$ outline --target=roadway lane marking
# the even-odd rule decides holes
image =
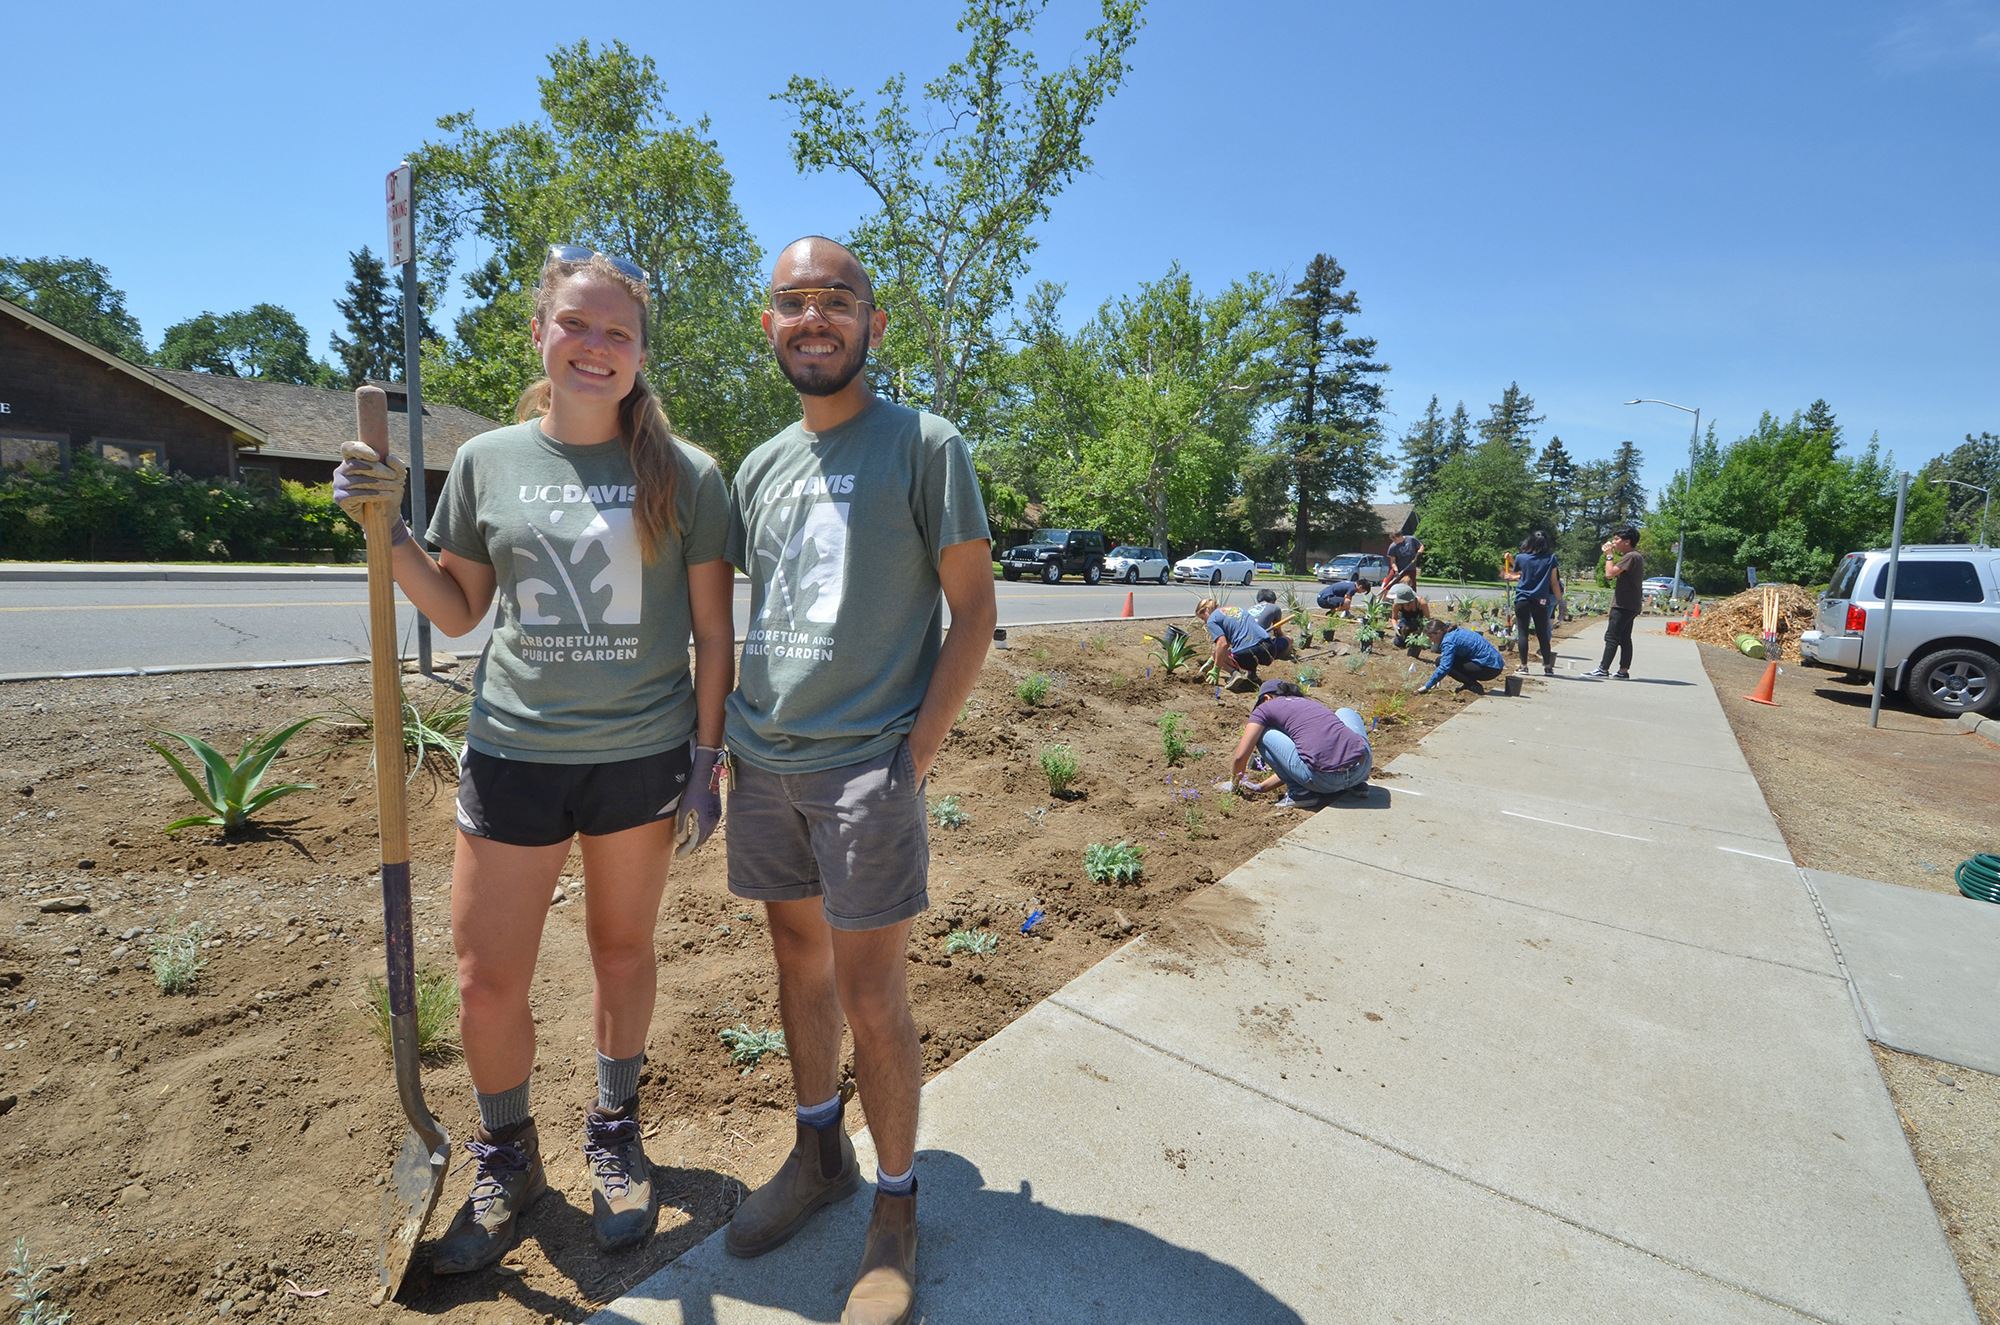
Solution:
[[[117,610],[224,610],[240,608],[282,608],[368,606],[367,600],[349,601],[304,601],[295,600],[279,602],[233,602],[190,604],[126,604],[72,605],[49,607],[12,606],[0,608],[3,612],[63,612]]]
[[[1792,859],[1769,856],[1754,852],[1718,845],[1717,849],[1731,853],[1789,865],[1796,865]]]
[[[1549,820],[1510,811],[1500,811],[1503,815],[1590,832],[1644,842],[1652,842],[1652,839],[1588,827],[1562,821]]]

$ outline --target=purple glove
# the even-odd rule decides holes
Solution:
[[[714,831],[722,816],[720,785],[728,770],[724,749],[694,744],[688,787],[682,799],[678,817],[679,824],[676,836],[676,856],[688,855],[698,850]]]
[[[332,484],[334,501],[357,523],[363,523],[362,509],[370,503],[387,503],[393,512],[401,507],[406,468],[392,457],[379,457],[363,442],[353,440],[342,444],[343,461],[336,467]],[[391,547],[399,546],[413,536],[398,513],[391,527]]]

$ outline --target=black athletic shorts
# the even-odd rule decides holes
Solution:
[[[685,745],[642,758],[615,762],[576,764],[539,763],[489,756],[468,747],[461,762],[456,818],[459,828],[470,835],[518,846],[541,847],[567,842],[574,834],[604,836],[670,817],[679,805],[691,768],[691,749]]]

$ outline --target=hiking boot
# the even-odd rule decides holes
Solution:
[[[583,1152],[590,1172],[593,1232],[598,1246],[605,1251],[621,1250],[645,1240],[654,1230],[657,1210],[650,1164],[643,1150],[636,1095],[616,1111],[594,1106],[586,1115]]]
[[[478,1167],[470,1195],[433,1251],[433,1273],[440,1275],[461,1274],[479,1270],[499,1260],[517,1241],[519,1216],[548,1190],[534,1122],[529,1119],[493,1134],[480,1125],[464,1146]]]
[[[841,1316],[841,1325],[906,1325],[914,1316],[917,1233],[915,1214],[916,1190],[905,1196],[876,1194],[857,1280]]]
[[[788,1241],[815,1211],[852,1195],[863,1183],[852,1143],[844,1128],[844,1103],[833,1122],[823,1129],[797,1123],[795,1145],[776,1175],[739,1205],[725,1231],[725,1249],[734,1256],[748,1258],[763,1255]]]

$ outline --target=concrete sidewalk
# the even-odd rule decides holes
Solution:
[[[1320,813],[928,1084],[921,1142],[923,1319],[935,1322],[1874,1322],[1974,1322],[1975,1317],[1812,903],[1689,642],[1642,635],[1634,683],[1583,681],[1594,638],[1571,640],[1564,676],[1474,704],[1393,764],[1368,799]],[[756,1262],[733,1262],[713,1237],[597,1316],[599,1323],[836,1321],[868,1214],[865,1196],[831,1212],[786,1247]]]

